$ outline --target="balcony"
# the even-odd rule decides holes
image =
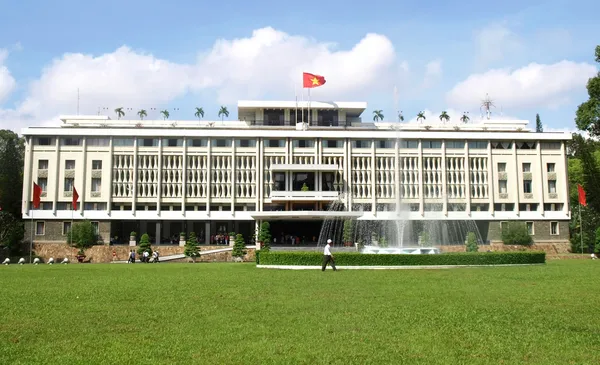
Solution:
[[[332,201],[338,199],[339,195],[339,191],[272,191],[270,197],[272,202],[279,201]]]
[[[337,171],[339,168],[337,164],[274,164],[269,168],[273,171]]]

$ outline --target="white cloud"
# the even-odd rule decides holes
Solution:
[[[87,54],[71,53],[56,59],[44,69],[40,78],[31,84],[26,98],[13,110],[0,111],[0,125],[23,125],[28,118],[27,124],[38,124],[59,114],[75,113],[77,103],[77,89],[80,88],[80,110],[82,114],[96,113],[99,107],[107,107],[111,110],[120,106],[136,109],[141,108],[159,107],[191,92],[207,91],[216,93],[218,103],[227,104],[234,110],[233,104],[239,99],[248,99],[276,95],[289,100],[294,99],[294,85],[300,93],[301,72],[306,71],[326,76],[326,85],[312,91],[321,99],[343,98],[349,95],[364,94],[387,83],[390,89],[403,65],[396,62],[393,45],[384,35],[368,34],[349,50],[337,50],[333,44],[319,42],[300,36],[293,36],[269,27],[254,31],[250,37],[231,40],[217,40],[211,49],[199,53],[197,62],[190,64],[177,64],[124,46],[111,53],[96,56]],[[206,117],[217,117],[209,113]]]
[[[484,73],[474,74],[457,84],[447,95],[447,102],[451,105],[462,108],[477,108],[487,93],[497,106],[507,108],[536,107],[545,107],[554,108],[567,101],[570,92],[584,87],[590,77],[596,74],[597,70],[595,66],[587,63],[577,63],[569,61],[562,61],[551,65],[532,63],[524,67],[515,70],[505,69],[495,69]]]
[[[426,88],[430,87],[437,81],[441,78],[442,72],[442,61],[438,59],[439,60],[434,60],[429,62],[426,66],[426,68],[423,87]]]
[[[477,64],[481,67],[488,65],[489,63],[501,60],[508,54],[519,52],[523,49],[523,44],[519,37],[504,24],[492,24],[476,32],[475,39],[477,50],[477,54],[476,58]]]
[[[15,88],[16,84],[15,80],[6,66],[4,66],[4,62],[8,56],[8,51],[4,49],[0,49],[0,103],[4,101],[13,90]]]

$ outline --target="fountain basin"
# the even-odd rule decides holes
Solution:
[[[366,245],[360,252],[366,254],[439,254],[440,252],[439,248],[433,247],[383,247]]]

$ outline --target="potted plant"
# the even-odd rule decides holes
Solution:
[[[134,231],[133,230],[130,234],[129,242],[130,246],[136,246],[136,239],[137,233]]]
[[[85,252],[83,249],[79,249],[76,256],[78,262],[81,263],[83,262],[86,257]]]
[[[303,183],[302,188],[301,186],[301,191],[305,192],[309,191],[309,187],[305,184],[307,183]]]
[[[90,247],[97,243],[97,236],[94,228],[90,221],[85,220],[74,224],[68,234],[67,240],[68,244],[73,247],[78,249],[76,256],[78,262],[83,262],[86,257],[85,250]]]
[[[184,232],[180,232],[179,241],[179,246],[185,246],[186,240],[186,233]]]

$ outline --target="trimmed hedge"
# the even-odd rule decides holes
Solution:
[[[527,252],[469,252],[434,254],[368,254],[340,252],[334,255],[336,266],[414,266],[437,265],[492,265],[515,264],[538,264],[545,263],[546,253],[529,251]],[[288,265],[309,266],[322,265],[323,255],[319,252],[291,252],[281,251],[261,252],[257,251],[257,264],[264,265]]]

